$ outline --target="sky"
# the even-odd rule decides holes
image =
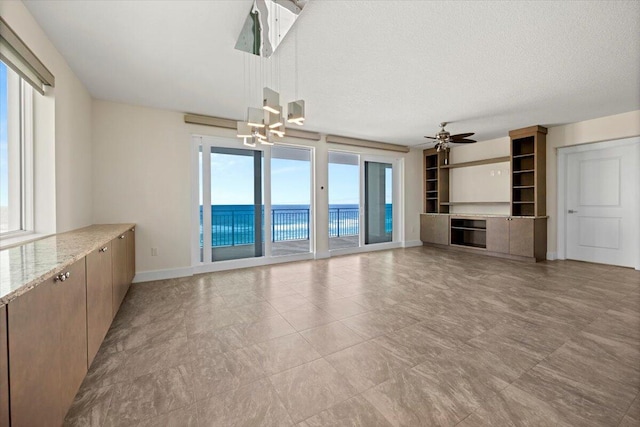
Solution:
[[[0,62],[0,206],[8,206],[8,162],[7,139],[7,68],[4,63]]]
[[[213,153],[211,157],[211,179],[212,205],[248,205],[253,204],[253,158],[249,156],[238,156],[225,154]],[[273,158],[271,167],[272,205],[309,205],[311,196],[310,182],[311,176],[310,162],[304,161]],[[329,204],[359,204],[359,167],[355,165],[329,163]],[[391,186],[387,185],[386,203],[391,203]],[[390,170],[387,177],[387,182],[391,181]]]

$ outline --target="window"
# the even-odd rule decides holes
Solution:
[[[30,85],[25,83],[21,77],[4,63],[0,60],[0,215],[0,237],[12,236],[20,232],[33,231],[32,196],[32,106],[33,91]]]

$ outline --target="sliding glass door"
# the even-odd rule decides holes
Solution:
[[[397,242],[396,233],[398,215],[394,221],[394,213],[399,211],[400,205],[397,201],[400,196],[397,191],[398,161],[393,158],[367,156],[341,152],[329,152],[329,222],[329,250],[347,253],[363,246]]]
[[[360,246],[360,163],[359,156],[355,154],[338,152],[328,152],[328,165],[329,229],[329,250],[356,248]]]
[[[260,257],[264,255],[263,232],[263,192],[262,188],[263,166],[263,156],[261,151],[216,147],[201,146],[199,154],[200,166],[200,234],[201,262],[234,260],[245,258]]]
[[[271,256],[282,256],[307,253],[311,252],[313,229],[311,171],[311,153],[310,149],[279,146],[275,146],[270,149],[271,169],[270,193],[271,199]]]
[[[384,163],[364,160],[364,220],[364,244],[372,244],[390,242],[393,240],[393,167],[392,163]]]
[[[314,226],[312,188],[312,149],[300,147],[280,146],[261,146],[257,148],[238,148],[238,141],[212,137],[194,137],[193,165],[196,169],[193,178],[198,181],[192,197],[198,202],[194,208],[193,263],[202,265],[222,262],[231,268],[261,264],[255,258],[286,257],[293,259],[305,259],[311,256]]]

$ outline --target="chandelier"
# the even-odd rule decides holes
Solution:
[[[249,53],[253,61],[255,73],[249,72],[249,95],[246,100],[249,105],[245,120],[237,122],[237,138],[243,138],[245,146],[255,147],[257,144],[272,145],[286,134],[285,123],[303,126],[305,119],[305,101],[301,99],[287,103],[286,121],[283,108],[280,104],[280,93],[271,87],[260,84],[270,77],[272,86],[279,86],[279,59],[275,62],[262,58],[270,58],[301,12],[305,3],[297,0],[255,0],[236,44],[236,49]],[[252,78],[256,75],[256,87],[262,86],[262,96],[260,105],[251,106],[253,100],[257,100],[257,96],[252,96],[253,89]],[[298,98],[298,85],[297,36],[295,42],[295,97]],[[247,83],[247,61],[245,56],[245,90]],[[255,66],[257,56],[260,64]]]

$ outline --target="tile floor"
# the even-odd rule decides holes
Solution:
[[[640,426],[640,271],[575,262],[522,263],[452,251],[419,247],[225,272],[133,285],[123,304],[67,416],[66,425],[91,426],[491,426]]]

